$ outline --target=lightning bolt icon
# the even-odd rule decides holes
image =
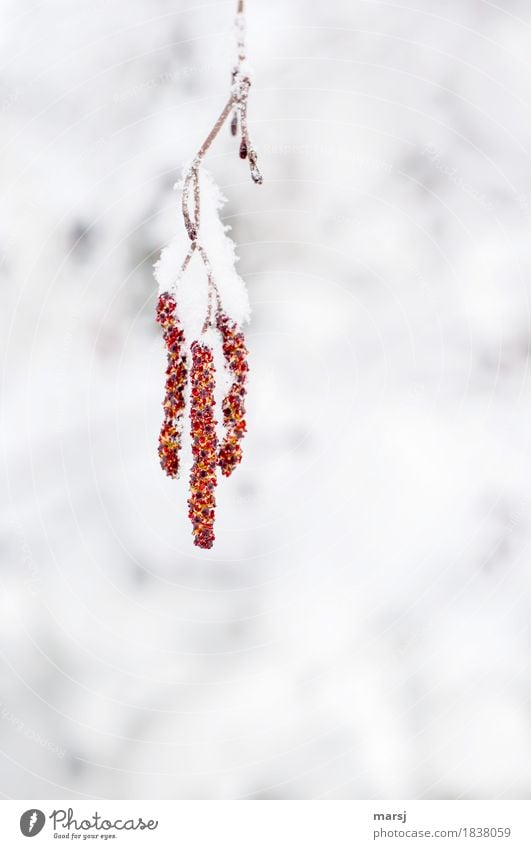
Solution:
[[[29,822],[29,826],[28,831],[31,832],[37,820],[37,815],[36,811],[33,811],[30,817]]]

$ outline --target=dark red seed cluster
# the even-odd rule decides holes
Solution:
[[[158,450],[161,466],[168,476],[176,478],[179,468],[179,455],[181,431],[181,422],[185,406],[184,392],[187,378],[186,355],[184,351],[184,334],[176,317],[176,303],[173,297],[168,293],[164,293],[159,296],[157,308],[157,321],[162,327],[164,340],[167,350],[167,364],[164,403],[163,401],[164,417],[160,433]]]
[[[208,549],[212,547],[214,539],[215,498],[217,455],[216,421],[214,417],[214,405],[215,371],[211,348],[195,341],[191,347],[192,358],[191,381],[191,405],[190,410],[193,464],[190,480],[189,514],[193,527],[194,543],[199,547]]]
[[[222,405],[223,415],[223,423],[226,430],[225,436],[219,450],[218,462],[223,474],[228,477],[240,462],[242,458],[242,449],[240,443],[246,431],[245,411],[246,380],[248,371],[247,354],[243,332],[224,313],[219,313],[217,317],[217,325],[222,337],[223,353],[232,377],[233,381]]]

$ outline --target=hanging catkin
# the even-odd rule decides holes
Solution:
[[[218,453],[214,407],[215,371],[212,352],[207,345],[195,342],[191,345],[192,365],[190,378],[191,388],[190,413],[193,463],[190,479],[189,518],[191,519],[195,544],[203,548],[211,548],[214,542],[215,490],[217,484],[216,473]]]
[[[246,431],[245,410],[246,381],[248,369],[247,358],[247,351],[243,332],[224,314],[220,312],[217,316],[217,326],[222,338],[223,354],[232,378],[232,382],[222,405],[224,427],[226,432],[219,451],[219,465],[223,475],[228,477],[242,460],[242,448],[240,443]]]
[[[176,317],[176,303],[172,296],[166,293],[159,296],[157,311],[157,321],[162,326],[164,340],[167,350],[167,364],[164,403],[163,401],[164,416],[159,438],[159,446],[158,450],[161,466],[168,476],[173,478],[177,477],[179,469],[179,453],[181,442],[182,422],[185,405],[184,393],[187,379],[187,369],[184,334]]]

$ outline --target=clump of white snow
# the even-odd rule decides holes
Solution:
[[[250,308],[245,283],[236,271],[237,257],[233,240],[228,235],[231,226],[223,224],[219,214],[226,200],[208,172],[199,168],[200,192],[201,202],[198,241],[208,257],[210,267],[220,298],[223,311],[234,321],[241,325],[249,320]],[[191,260],[183,274],[181,269],[191,244],[182,218],[181,207],[179,202],[179,218],[175,237],[163,250],[155,268],[155,276],[159,286],[159,292],[171,292],[177,301],[179,317],[187,340],[198,339],[201,333],[208,307],[208,282],[207,269],[199,251],[195,250]],[[182,180],[175,185],[180,201],[186,172],[186,168]]]

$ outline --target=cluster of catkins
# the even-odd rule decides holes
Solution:
[[[176,301],[170,293],[163,293],[158,297],[157,320],[161,326],[167,351],[167,363],[163,420],[159,440],[159,455],[161,466],[168,476],[175,478],[179,472],[179,460],[185,408],[185,393],[189,378],[190,394],[190,428],[193,462],[190,479],[189,512],[195,543],[198,547],[209,549],[214,544],[215,494],[218,467],[226,477],[232,473],[242,458],[241,441],[246,431],[245,410],[246,379],[248,370],[247,353],[243,333],[229,317],[219,310],[216,316],[216,326],[220,334],[224,358],[231,378],[231,384],[222,403],[224,435],[219,445],[217,437],[214,394],[215,386],[215,369],[212,349],[203,342],[194,341],[190,346],[191,368],[189,366],[185,338],[176,313]]]
[[[233,137],[240,133],[239,156],[249,163],[251,177],[255,184],[262,184],[262,176],[257,164],[257,154],[251,141],[247,120],[247,108],[251,80],[246,66],[244,0],[238,0],[235,24],[238,59],[233,69],[230,95],[220,115],[190,164],[183,172],[181,207],[185,227],[162,252],[155,271],[159,286],[157,320],[162,328],[167,354],[164,414],[158,449],[161,466],[168,476],[175,478],[179,473],[183,425],[189,387],[190,427],[192,462],[188,505],[195,545],[210,550],[214,542],[215,497],[218,469],[228,478],[242,459],[241,441],[246,431],[245,412],[246,383],[248,368],[245,341],[240,325],[248,316],[248,303],[244,284],[235,271],[236,256],[233,242],[226,236],[231,227],[223,223],[219,215],[224,199],[212,180],[202,169],[203,158],[232,112],[230,126]],[[188,336],[196,339],[188,347],[183,326],[179,321],[174,293],[194,254],[202,260],[207,280],[208,296],[205,319],[199,332],[196,319],[202,314],[204,289],[200,285],[191,299],[179,289],[179,312]],[[219,439],[215,408],[215,372],[213,351],[208,343],[213,333],[218,334],[230,384],[222,403],[223,436]],[[185,256],[176,280],[176,263]],[[212,272],[211,257],[216,271],[217,281]]]

